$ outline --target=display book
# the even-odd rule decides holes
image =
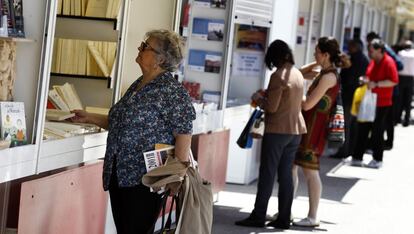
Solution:
[[[165,164],[166,160],[167,160],[168,156],[174,157],[174,151],[175,147],[172,145],[157,143],[152,151],[148,151],[143,153],[144,161],[145,161],[146,171],[148,172],[152,170]],[[196,161],[195,161],[191,151],[190,149],[189,162],[192,167],[196,167]]]
[[[99,41],[77,40],[73,39],[55,38],[55,41],[53,49],[52,65],[51,69],[53,73],[78,75],[85,76],[106,77],[110,77],[115,62],[117,42]]]
[[[76,115],[70,111],[77,110],[84,110],[83,106],[75,89],[73,84],[66,83],[63,85],[54,85],[48,94],[48,102],[46,114],[46,118],[44,130],[43,135],[43,140],[52,140],[81,135],[89,133],[93,133],[100,132],[101,129],[97,126],[92,124],[78,123],[73,123],[69,120]]]
[[[25,37],[24,27],[23,12],[23,5],[22,0],[0,0],[0,37]]]
[[[94,17],[114,19],[117,18],[118,13],[120,8],[121,0],[58,0],[57,13],[58,15],[73,16],[77,16]]]
[[[25,111],[23,102],[0,102],[0,110],[1,132],[0,136],[1,138],[0,145],[0,149],[11,147],[19,146],[27,144],[26,126]]]

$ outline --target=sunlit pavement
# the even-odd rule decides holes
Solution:
[[[323,157],[320,170],[323,186],[323,192],[319,210],[320,226],[313,229],[292,226],[290,230],[280,230],[274,229],[241,227],[234,225],[235,221],[245,218],[253,208],[256,190],[256,183],[249,185],[227,185],[225,191],[221,192],[214,208],[214,216],[213,233],[217,234],[238,233],[276,233],[280,232],[293,233],[307,233],[311,232],[322,233],[352,233],[397,234],[414,233],[414,126],[404,128],[400,125],[395,128],[394,148],[390,151],[385,151],[384,158],[384,166],[380,169],[373,169],[361,167],[352,167],[342,160]],[[292,213],[296,219],[306,217],[308,206],[306,187],[301,178],[297,196],[293,203]],[[268,214],[274,214],[277,209],[277,185],[275,185],[272,198],[269,203]],[[372,157],[365,153],[364,162],[368,163]]]

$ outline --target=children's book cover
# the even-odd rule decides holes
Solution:
[[[1,129],[1,139],[3,140],[10,141],[10,147],[13,147],[27,144],[26,125],[25,119],[24,104],[23,102],[0,102],[0,107]]]

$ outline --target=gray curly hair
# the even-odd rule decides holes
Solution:
[[[145,34],[146,38],[151,38],[155,39],[155,43],[157,44],[157,48],[158,52],[157,57],[158,62],[160,62],[159,66],[164,69],[168,71],[175,71],[181,62],[183,58],[183,42],[181,38],[177,33],[167,30],[152,30]]]

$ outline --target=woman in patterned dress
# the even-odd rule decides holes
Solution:
[[[136,80],[129,88],[125,94],[111,109],[108,116],[93,114],[81,110],[73,111],[77,114],[72,120],[76,122],[93,123],[108,130],[107,148],[104,161],[103,176],[103,182],[104,190],[109,190],[113,216],[118,233],[152,233],[153,225],[158,216],[161,203],[161,197],[142,184],[141,179],[146,172],[146,168],[142,152],[153,150],[156,143],[175,145],[175,155],[179,161],[185,162],[189,161],[188,154],[191,142],[192,122],[195,118],[195,112],[188,94],[181,84],[172,77],[171,72],[175,70],[183,57],[180,37],[175,33],[165,30],[155,30],[146,33],[146,40],[142,42],[138,48],[139,52],[136,61],[144,74]]]
[[[302,168],[308,188],[309,196],[309,211],[307,217],[292,224],[300,226],[310,226],[312,227],[320,225],[317,219],[317,210],[319,202],[321,196],[322,186],[319,174],[319,159],[323,152],[327,138],[327,131],[330,115],[334,107],[339,90],[339,82],[336,68],[350,65],[345,56],[341,55],[338,43],[333,37],[323,37],[318,40],[318,43],[315,48],[315,62],[306,65],[300,69],[306,79],[313,79],[313,83],[309,88],[307,94],[302,103],[303,114],[307,128],[307,134],[303,135],[296,157],[293,169],[293,177],[296,191],[298,184],[298,175],[297,177],[298,165]],[[321,67],[320,73],[314,72],[317,66]]]

